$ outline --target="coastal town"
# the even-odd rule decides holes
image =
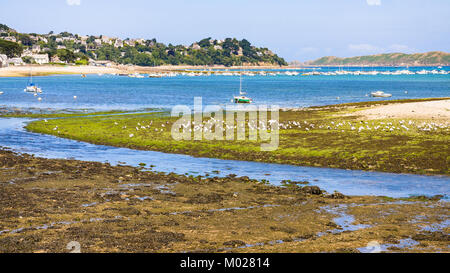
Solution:
[[[222,65],[227,66],[247,64],[252,65],[287,65],[286,61],[275,54],[267,48],[260,48],[253,46],[245,39],[239,41],[234,38],[228,38],[221,40],[206,38],[188,45],[166,45],[154,39],[148,40],[141,38],[128,38],[124,39],[102,35],[93,36],[73,34],[68,32],[63,32],[58,34],[51,31],[47,34],[21,33],[0,23],[0,67],[15,66],[30,64],[74,64],[79,65],[110,66],[117,64],[147,66],[172,65]]]

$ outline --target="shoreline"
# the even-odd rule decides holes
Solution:
[[[230,70],[243,69],[251,71],[252,70],[274,70],[278,69],[287,70],[310,69],[325,67],[337,67],[339,66],[317,65],[295,67],[297,66],[270,66],[266,65],[256,66],[235,66],[227,67],[222,65],[208,66],[200,66],[178,65],[177,66],[167,65],[153,67],[122,65],[113,65],[109,67],[84,65],[25,65],[21,66],[12,66],[0,68],[0,77],[29,77],[31,70],[34,76],[68,75],[73,74],[122,74],[145,73],[163,73],[196,70],[209,71],[213,72],[216,70]],[[353,66],[349,65],[348,67],[406,67],[404,66]],[[433,67],[438,65],[418,66],[420,65],[415,66],[411,65],[410,67]]]

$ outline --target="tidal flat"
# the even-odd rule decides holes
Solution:
[[[67,246],[71,241],[79,242],[82,252],[364,252],[371,249],[374,240],[379,245],[378,250],[392,252],[448,252],[449,233],[448,220],[449,202],[439,200],[439,195],[433,198],[419,197],[404,199],[368,196],[345,196],[337,192],[327,193],[317,187],[289,181],[282,186],[274,186],[244,177],[229,176],[222,178],[188,176],[153,172],[145,167],[113,166],[106,163],[100,163],[39,158],[2,149],[0,155],[0,252],[70,252]]]
[[[448,144],[450,140],[448,119],[420,118],[396,118],[368,119],[358,113],[375,106],[390,104],[433,101],[437,99],[422,99],[417,100],[385,101],[336,105],[298,109],[286,109],[279,112],[279,147],[274,151],[261,151],[262,140],[248,140],[248,130],[246,140],[239,141],[215,140],[187,141],[177,141],[172,138],[171,127],[178,118],[172,117],[166,112],[162,112],[76,117],[64,119],[40,120],[29,123],[26,128],[32,132],[41,133],[98,144],[182,154],[203,157],[287,164],[293,165],[402,173],[449,175],[449,156]],[[211,118],[205,118],[202,125],[187,124],[185,130],[203,130],[211,125]],[[255,129],[259,126],[254,124]]]

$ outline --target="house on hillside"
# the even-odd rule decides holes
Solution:
[[[110,44],[111,46],[112,42],[112,39],[110,37],[106,36],[102,36],[101,40],[102,42],[102,43],[106,44]]]
[[[33,53],[37,53],[40,52],[41,48],[40,49],[40,45],[33,45],[31,50]]]
[[[55,55],[51,57],[51,62],[54,63],[65,63],[59,59],[58,55]]]
[[[100,39],[95,39],[94,42],[97,47],[101,46],[102,44],[102,40]]]
[[[6,36],[8,37],[3,37],[1,38],[7,41],[13,42],[17,42],[16,38],[13,36]]]
[[[41,64],[45,64],[49,63],[49,58],[48,54],[34,54],[29,56],[32,58],[33,58],[36,63]]]
[[[0,54],[0,68],[3,67],[4,67],[8,66],[7,62],[8,58],[7,55],[3,54]]]
[[[114,45],[114,47],[123,47],[123,41],[120,39],[116,39]]]
[[[12,58],[7,60],[7,64],[10,65],[18,66],[20,65],[24,65],[24,60],[23,62],[22,58],[18,57],[14,58]]]

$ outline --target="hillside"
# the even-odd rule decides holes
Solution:
[[[247,39],[238,40],[234,38],[228,38],[221,40],[206,38],[188,45],[178,45],[166,44],[159,42],[155,39],[137,39],[110,37],[103,35],[81,35],[64,32],[56,34],[51,31],[47,34],[25,33],[20,33],[3,24],[0,24],[0,40],[5,40],[0,46],[0,52],[8,52],[9,57],[18,57],[31,56],[31,54],[47,54],[52,63],[72,63],[85,64],[91,61],[109,61],[120,64],[129,64],[145,66],[170,65],[223,65],[227,66],[244,65],[287,65],[285,60],[266,48],[253,46]],[[25,62],[32,62],[33,58],[24,58]],[[15,54],[10,53],[14,50]]]
[[[395,53],[373,55],[342,58],[331,56],[323,57],[313,61],[306,62],[307,65],[331,65],[335,66],[342,65],[366,65],[389,66],[398,66],[409,65],[413,66],[428,65],[450,65],[450,53],[436,51],[431,52],[411,54]]]

